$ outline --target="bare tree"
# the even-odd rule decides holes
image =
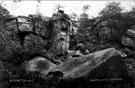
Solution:
[[[130,5],[131,10],[129,11],[133,14],[135,14],[135,5],[132,6]]]
[[[74,12],[73,11],[70,15],[71,18],[75,20],[77,18],[77,14]]]
[[[55,9],[54,7],[54,11],[59,11],[62,7],[63,9],[63,6],[59,4],[56,4]]]
[[[84,5],[82,11],[83,9],[83,13],[87,13],[85,12],[91,7],[88,5]]]

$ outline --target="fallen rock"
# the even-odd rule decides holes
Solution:
[[[27,61],[26,69],[27,71],[31,71],[32,72],[37,71],[41,73],[41,74],[45,74],[46,75],[49,71],[55,67],[56,67],[56,65],[45,58],[43,57],[35,57],[35,58],[31,60],[28,62]]]
[[[118,75],[122,74],[123,72],[124,67],[124,63],[122,63],[122,57],[120,52],[113,48],[109,48],[109,49],[102,50],[97,52],[88,54],[89,55],[83,55],[85,56],[75,58],[71,58],[68,60],[55,67],[50,71],[52,72],[59,71],[63,73],[64,75],[64,77],[71,78],[76,78],[85,77],[89,75],[93,75],[93,77],[95,77],[94,75],[99,75],[99,77],[101,77],[103,76],[98,74],[103,70],[104,68],[113,69],[109,71],[111,72],[107,74],[110,74],[110,78],[111,76],[118,77]],[[95,71],[95,69],[96,69],[98,70]],[[105,71],[104,76],[106,73]],[[93,73],[94,70],[94,74]],[[103,66],[104,65],[106,66]],[[113,73],[115,74],[112,74]]]

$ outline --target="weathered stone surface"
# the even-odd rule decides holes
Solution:
[[[121,40],[123,45],[128,46],[135,48],[135,39],[127,37],[128,36],[123,36]]]
[[[101,69],[107,68],[114,69],[112,70],[111,70],[109,74],[113,72],[113,71],[116,72],[115,76],[113,77],[117,77],[119,72],[123,72],[123,64],[124,63],[120,62],[122,57],[120,52],[113,48],[108,48],[110,49],[107,49],[93,53],[91,53],[87,55],[85,55],[81,57],[73,58],[71,60],[71,58],[63,63],[62,63],[51,70],[51,72],[57,71],[61,71],[64,75],[65,77],[72,78],[77,78],[84,77],[90,74],[91,75],[97,75],[100,73],[97,73],[103,70]],[[105,67],[101,65],[105,65],[104,64],[109,64],[109,66],[107,65]],[[115,66],[115,63],[117,63],[117,65]],[[98,69],[95,71],[93,70]],[[94,73],[94,74],[92,73],[93,71]],[[106,74],[106,73],[107,72],[103,73]],[[102,75],[98,76],[100,77]],[[113,63],[112,65],[110,64]],[[119,67],[115,67],[117,66]]]
[[[129,29],[126,33],[126,35],[130,36],[135,38],[135,30],[131,29]]]
[[[66,50],[70,49],[69,48],[69,45],[70,37],[72,30],[73,26],[72,25],[72,21],[67,17],[69,16],[62,12],[58,12],[53,14],[51,20],[52,18],[53,32],[54,32],[52,37],[53,43],[52,49],[50,49],[54,52],[52,53],[59,54],[65,54]]]
[[[35,58],[32,60],[31,60],[27,63],[26,70],[29,71],[33,71],[31,72],[37,71],[41,73],[42,74],[46,74],[52,69],[56,66],[56,65],[45,58],[41,57],[37,57]]]
[[[135,48],[135,30],[129,29],[124,36],[123,35],[121,41],[123,45],[128,46]]]

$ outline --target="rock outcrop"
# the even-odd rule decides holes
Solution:
[[[93,53],[91,53],[87,55],[81,56],[83,57],[78,57],[70,59],[62,63],[51,70],[52,72],[59,71],[63,73],[64,75],[64,77],[72,78],[76,78],[85,77],[89,75],[93,75],[97,75],[102,78],[103,77],[104,79],[104,76],[98,74],[101,70],[103,73],[103,69],[106,68],[106,71],[111,71],[106,73],[108,74],[105,73],[107,72],[104,72],[104,75],[107,74],[105,75],[109,74],[110,76],[114,76],[115,73],[115,77],[118,77],[118,75],[122,74],[124,70],[124,63],[122,61],[123,56],[126,56],[115,49],[114,48],[110,48],[108,49],[107,49]],[[93,74],[93,71],[97,73],[95,73]]]
[[[135,49],[135,31],[130,29],[126,32],[126,33],[122,38],[121,40],[123,45],[128,46],[129,46]]]

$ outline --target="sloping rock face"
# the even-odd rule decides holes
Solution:
[[[123,45],[133,47],[135,50],[135,31],[130,29],[126,32],[126,33],[122,38],[121,40]]]
[[[39,69],[37,70],[40,66],[37,65],[38,60],[39,58],[41,62],[42,61],[41,57],[35,58],[36,59],[28,62],[35,65],[36,70],[46,75],[44,78],[45,82],[44,85],[47,86],[47,88],[52,88],[53,85],[54,87],[55,88],[132,88],[133,80],[132,81],[130,77],[129,79],[129,74],[126,68],[126,66],[124,62],[124,59],[127,58],[125,54],[113,48],[109,48],[109,49],[102,50],[94,53],[90,53],[90,54],[79,57],[74,58],[70,58],[58,65],[52,64],[53,65],[49,65],[47,64],[52,62],[48,62],[44,57],[43,60],[45,59],[45,65],[44,63],[42,68],[42,65],[39,71]],[[48,87],[49,86],[47,85],[51,86],[52,87]],[[33,69],[32,71],[34,71]]]
[[[111,72],[107,72],[109,73],[105,75],[107,75],[110,74],[110,76],[118,77],[118,75],[122,74],[124,68],[124,64],[121,62],[122,56],[121,58],[121,53],[115,49],[114,48],[110,48],[108,49],[107,49],[93,53],[87,55],[83,55],[85,56],[70,59],[61,64],[57,66],[51,70],[52,72],[57,71],[59,71],[63,73],[64,75],[64,77],[71,78],[78,78],[88,76],[90,73],[92,76],[91,72],[96,69],[99,68],[101,68],[95,71],[97,72],[92,75],[97,75],[100,73],[97,73],[103,70],[103,68],[113,69],[109,71]],[[104,64],[109,64],[107,65],[106,66],[102,68],[102,65],[106,65]],[[111,74],[112,73],[112,72],[115,73],[115,75]],[[102,78],[102,76],[100,75],[98,76]],[[112,70],[117,70],[115,71],[113,72],[114,71]],[[117,66],[118,64],[118,68]],[[104,76],[103,77],[104,79]]]
[[[33,72],[36,71],[40,72],[41,74],[45,74],[46,75],[49,71],[55,67],[56,67],[56,65],[45,58],[41,57],[37,57],[35,58],[32,60],[31,60],[27,63],[26,70],[29,71]]]
[[[128,72],[126,68],[126,66],[123,60],[124,58],[125,60],[126,56],[124,53],[120,52],[113,48],[108,48],[110,49],[107,49],[93,53],[79,57],[70,59],[52,69],[51,72],[62,72],[64,77],[64,79],[60,81],[59,85],[58,83],[58,88],[128,88],[133,88],[132,86],[133,80],[130,79],[132,78],[129,78]]]

